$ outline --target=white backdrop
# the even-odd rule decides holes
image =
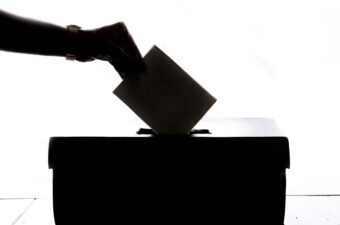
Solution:
[[[86,29],[124,21],[128,27],[143,55],[155,43],[172,58],[196,80],[219,100],[205,117],[272,117],[289,138],[291,147],[291,168],[288,172],[288,194],[340,193],[340,143],[337,138],[340,121],[339,95],[340,55],[340,2],[328,0],[240,1],[212,0],[208,1],[188,0],[145,1],[131,0],[118,1],[108,0],[85,1],[49,0],[33,0],[28,1],[12,0],[1,2],[1,8],[13,13],[61,25],[76,24]],[[112,90],[119,84],[120,78],[111,66],[104,62],[80,63],[67,61],[62,58],[16,54],[0,51],[0,195],[4,194],[4,185],[26,181],[42,181],[52,179],[47,164],[48,137],[56,135],[109,135],[136,116],[112,94]]]

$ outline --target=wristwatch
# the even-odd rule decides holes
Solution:
[[[77,43],[79,34],[79,30],[82,28],[76,25],[68,25],[67,28],[67,30],[70,36],[72,41],[71,42],[73,46],[74,47]],[[75,53],[66,53],[66,55],[65,56],[67,60],[72,60],[72,61],[76,59],[76,57]],[[69,48],[72,49],[72,47]]]

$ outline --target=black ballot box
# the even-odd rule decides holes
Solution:
[[[212,121],[208,128],[211,134],[199,131],[192,135],[170,136],[142,135],[99,137],[51,137],[49,149],[49,165],[53,170],[53,205],[56,225],[93,224],[219,224],[263,224],[280,225],[284,224],[286,180],[285,171],[289,166],[289,144],[287,138],[279,133],[274,121],[269,119],[225,119]]]

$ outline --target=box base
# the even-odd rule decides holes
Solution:
[[[283,152],[287,150],[287,140],[283,138],[169,138],[163,138],[68,138],[51,140],[50,155],[50,164],[53,169],[53,196],[54,212],[56,225],[93,224],[126,224],[137,223],[156,224],[181,223],[220,224],[259,224],[282,225],[284,220],[286,180],[285,173],[285,163],[276,160],[285,161]]]

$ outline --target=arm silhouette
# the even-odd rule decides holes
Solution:
[[[26,18],[11,14],[0,9],[0,30],[1,34],[0,45],[0,50],[22,53],[43,55],[50,56],[60,56],[64,57],[69,54],[75,55],[75,59],[83,62],[92,61],[96,59],[110,62],[123,78],[126,72],[133,71],[140,71],[145,69],[142,57],[125,24],[121,22],[91,30],[79,30],[76,36],[70,34],[68,28],[49,23]]]

